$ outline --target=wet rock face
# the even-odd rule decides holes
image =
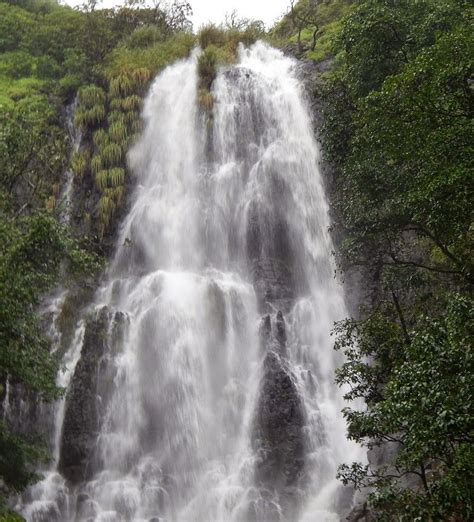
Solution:
[[[88,495],[84,493],[80,493],[77,498],[76,508],[77,518],[79,520],[94,520],[98,514],[97,509],[93,501]]]
[[[97,396],[99,383],[102,376],[100,371],[101,361],[106,353],[108,344],[107,339],[109,320],[109,310],[104,306],[95,317],[89,319],[85,330],[81,356],[72,379],[66,402],[61,445],[59,468],[63,476],[75,484],[89,477],[91,473],[91,459],[100,424],[100,414]]]
[[[279,311],[274,318],[272,326],[272,318],[270,314],[265,315],[262,319],[259,326],[260,348],[263,353],[272,351],[281,356],[287,357],[286,340],[287,342],[286,325],[282,311]]]
[[[291,247],[286,223],[258,209],[256,205],[249,210],[247,229],[247,253],[259,307],[263,313],[272,310],[271,305],[288,312],[295,299],[295,284],[293,274],[293,262],[291,254]]]
[[[234,117],[235,125],[239,130],[240,138],[236,144],[236,158],[246,164],[251,156],[250,150],[254,144],[258,144],[265,130],[265,117],[259,96],[259,90],[260,80],[256,72],[246,68],[240,67],[230,69],[223,74],[226,81],[238,95],[237,101],[234,111]]]
[[[254,262],[257,269],[254,273],[256,293],[264,310],[276,307],[281,309],[275,314],[267,314],[263,316],[259,327],[260,347],[265,356],[258,400],[254,421],[252,444],[257,460],[255,467],[255,484],[260,490],[260,496],[251,507],[249,514],[249,520],[275,521],[295,519],[300,495],[302,490],[305,465],[306,442],[304,432],[306,421],[304,406],[288,364],[287,331],[283,310],[290,309],[294,301],[294,286],[291,272],[286,268],[291,261],[289,241],[284,238],[272,246],[277,257],[266,259],[259,258],[257,254],[263,251],[256,249],[254,253]],[[258,236],[253,246],[261,240]],[[259,272],[262,267],[266,269]]]
[[[273,351],[269,351],[265,357],[263,375],[254,426],[252,445],[258,459],[255,470],[256,485],[276,493],[280,500],[280,504],[290,510],[296,499],[296,493],[299,486],[304,472],[305,454],[305,440],[303,430],[305,422],[304,408],[292,375],[283,358]]]
[[[34,518],[34,522],[61,522],[61,514],[58,509],[55,503],[50,501],[45,501],[39,508],[35,513]]]
[[[346,522],[374,522],[376,519],[374,515],[367,506],[368,505],[364,503],[353,508],[344,520]]]
[[[272,331],[271,316],[268,314],[262,318],[259,327],[259,333],[260,347],[261,351],[265,352],[271,349],[272,335]]]
[[[293,290],[291,287],[291,273],[287,266],[276,259],[263,259],[254,259],[252,269],[252,273],[255,283],[254,283],[260,309],[264,311],[270,311],[269,303],[276,302],[279,308],[283,308],[285,311],[290,309],[290,304],[294,298]]]

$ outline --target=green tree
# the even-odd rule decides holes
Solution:
[[[445,314],[437,320],[423,315],[406,343],[399,327],[376,315],[361,323],[347,322],[339,325],[337,347],[345,352],[348,360],[338,373],[337,379],[340,384],[349,383],[354,388],[346,395],[346,399],[364,398],[369,408],[365,410],[344,409],[344,413],[349,425],[349,437],[370,448],[395,444],[397,451],[394,459],[380,467],[356,463],[342,466],[338,474],[345,484],[351,483],[358,487],[371,487],[376,489],[369,496],[369,500],[377,511],[380,520],[392,520],[396,514],[398,520],[448,520],[471,520],[474,513],[474,482],[472,473],[474,462],[474,407],[472,397],[474,386],[474,355],[472,343],[474,336],[474,308],[470,299],[460,295],[448,295],[445,301]],[[400,479],[408,475],[416,478],[416,485],[409,490],[401,486]],[[375,364],[365,357],[376,357]]]
[[[338,383],[350,386],[346,399],[364,399],[365,409],[345,409],[350,437],[382,453],[382,465],[354,463],[340,467],[340,479],[359,488],[372,487],[368,500],[377,520],[469,520],[473,517],[472,478],[474,471],[472,389],[472,285],[473,281],[472,170],[473,62],[472,5],[461,0],[381,0],[361,0],[352,14],[344,21],[335,46],[335,68],[323,92],[326,100],[323,134],[325,152],[337,169],[334,184],[340,237],[340,262],[343,269],[360,266],[363,274],[374,279],[376,289],[358,321],[348,320],[336,326],[336,346],[346,353],[346,362],[337,373]]]
[[[366,262],[365,254],[373,255],[373,251],[366,251],[365,246],[370,237],[375,239],[384,263],[420,265],[429,270],[456,274],[471,282],[473,277],[471,253],[472,247],[472,201],[474,194],[472,179],[472,145],[474,138],[472,119],[474,112],[474,94],[468,83],[472,74],[474,43],[471,31],[460,30],[445,34],[433,45],[419,53],[399,74],[388,77],[380,88],[361,100],[353,120],[353,132],[350,151],[343,168],[344,182],[341,194],[341,208],[344,220],[352,232],[348,243],[357,262]],[[409,249],[414,236],[427,242],[427,254],[422,261],[418,252]]]
[[[380,88],[386,77],[398,73],[405,64],[422,49],[433,44],[438,34],[454,27],[467,15],[464,0],[422,0],[415,2],[408,0],[365,0],[360,2],[356,10],[344,23],[336,44],[336,50],[343,54],[346,77],[350,80],[350,88],[353,94],[360,97]]]
[[[3,211],[0,223],[0,239],[2,246],[0,257],[0,297],[2,304],[0,311],[0,382],[20,386],[39,400],[48,401],[59,397],[64,391],[56,385],[56,377],[59,370],[59,360],[49,352],[50,341],[44,334],[36,311],[41,297],[59,281],[60,274],[67,270],[69,277],[79,274],[96,272],[98,265],[96,258],[80,249],[53,216],[40,213],[16,219],[8,218]],[[20,491],[38,476],[33,471],[38,462],[47,458],[47,454],[35,440],[16,435],[2,422],[0,426],[0,477],[8,491]]]
[[[37,25],[32,14],[18,7],[9,5],[2,2],[0,5],[0,52],[2,53],[18,49],[25,37],[37,29]]]
[[[64,130],[60,125],[59,118],[55,107],[50,104],[46,96],[42,95],[32,95],[21,99],[13,105],[8,107],[0,107],[0,185],[6,193],[13,195],[16,189],[20,185],[24,187],[22,194],[28,194],[26,201],[22,201],[22,205],[29,206],[34,204],[38,199],[44,199],[46,189],[54,183],[58,174],[64,167],[66,152],[66,140]]]

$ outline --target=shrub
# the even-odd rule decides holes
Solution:
[[[137,118],[130,124],[130,131],[133,135],[134,134],[140,135],[143,129],[143,125],[141,119]]]
[[[92,173],[96,175],[98,172],[102,170],[104,166],[104,162],[102,158],[99,154],[97,154],[92,158],[91,165],[91,169]]]
[[[114,187],[113,192],[113,197],[118,205],[120,205],[122,201],[124,193],[124,189],[123,185],[118,185],[120,186]]]
[[[136,111],[128,111],[123,114],[125,123],[128,126],[130,126],[137,120],[138,116]]]
[[[99,87],[95,85],[89,85],[79,89],[78,94],[78,100],[81,106],[91,109],[98,106],[103,106],[106,99],[104,91]]]
[[[93,141],[95,148],[100,149],[102,148],[109,143],[109,139],[107,133],[104,129],[101,128],[94,132],[93,137]]]
[[[80,107],[76,111],[74,117],[74,124],[78,127],[84,131],[94,128],[101,124],[105,117],[106,112],[104,105],[96,105],[88,109]]]
[[[148,47],[160,41],[164,40],[164,36],[162,31],[159,27],[147,25],[136,29],[134,31],[129,37],[127,41],[127,47],[134,49],[139,49]]]
[[[197,36],[198,42],[201,48],[204,49],[211,45],[218,46],[223,46],[226,42],[227,39],[226,32],[222,27],[219,27],[214,24],[209,24],[202,27],[199,31]]]
[[[107,188],[108,180],[108,171],[103,169],[97,172],[95,178],[95,182],[98,189],[102,192]]]
[[[120,164],[122,157],[122,149],[119,145],[114,143],[109,143],[111,144],[106,145],[102,151],[101,156],[105,165],[112,167]]]
[[[140,88],[146,87],[151,77],[151,72],[149,69],[145,68],[138,68],[134,70],[133,70],[131,74],[133,80],[136,86]]]
[[[116,188],[123,185],[125,180],[125,171],[123,168],[115,167],[117,168],[113,168],[108,171],[108,185],[111,187]]]
[[[122,112],[118,111],[113,111],[108,114],[107,118],[109,126],[113,125],[114,123],[119,122],[123,124],[124,125],[126,125],[126,121],[125,116]]]
[[[71,164],[72,170],[75,176],[82,178],[87,171],[89,167],[90,161],[90,153],[89,149],[83,149],[85,150],[74,152],[71,160]]]
[[[29,54],[23,51],[15,51],[13,52],[4,53],[0,64],[1,70],[6,76],[16,79],[23,77],[31,76],[33,73],[35,63],[33,57]]]
[[[199,82],[201,89],[205,89],[209,91],[217,73],[218,55],[216,47],[213,45],[209,45],[201,54],[198,59],[198,68]]]
[[[115,98],[111,99],[110,104],[110,109],[113,111],[122,111],[124,112],[134,110],[138,110],[141,102],[141,97],[135,94],[122,98]]]
[[[134,91],[129,94],[142,94],[152,76],[168,65],[179,59],[187,57],[192,49],[195,45],[195,36],[188,33],[178,33],[172,35],[164,41],[157,42],[153,45],[142,49],[131,49],[124,46],[118,46],[108,55],[107,74],[111,81],[118,76],[127,75],[132,77],[134,84]],[[111,93],[111,97],[118,97]]]
[[[203,109],[207,111],[211,110],[213,106],[214,103],[214,99],[212,93],[206,89],[199,89],[198,94],[198,105]]]
[[[101,235],[103,235],[111,220],[114,214],[116,208],[116,204],[113,199],[111,193],[104,193],[99,200],[97,208],[98,216],[101,223]]]
[[[114,98],[125,97],[133,94],[134,90],[134,84],[133,80],[129,75],[125,74],[121,74],[111,79],[109,86],[109,97]]]
[[[120,98],[114,98],[110,100],[109,107],[111,111],[120,111],[122,108],[122,99]]]
[[[68,73],[59,80],[60,94],[65,100],[71,99],[74,95],[74,94],[78,89],[81,85],[82,81],[81,77],[79,75]]]
[[[127,135],[127,130],[124,124],[120,121],[116,121],[109,126],[108,134],[110,141],[119,144],[125,142]]]
[[[123,111],[127,111],[138,110],[140,106],[141,100],[140,96],[136,95],[131,95],[121,100],[121,107]]]
[[[36,67],[36,76],[40,78],[45,79],[57,78],[61,76],[61,68],[59,64],[53,58],[46,56],[38,57]]]

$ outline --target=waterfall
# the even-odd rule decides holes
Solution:
[[[129,153],[129,165],[137,180],[129,212],[122,225],[113,262],[92,307],[82,319],[68,356],[74,371],[62,381],[69,389],[65,404],[58,406],[58,456],[53,470],[20,501],[17,507],[29,521],[127,521],[220,522],[333,521],[350,507],[352,493],[335,480],[337,464],[357,459],[359,449],[346,440],[340,392],[334,385],[334,369],[339,363],[329,334],[335,321],[346,316],[342,289],[333,276],[328,211],[318,166],[318,149],[296,62],[260,42],[248,49],[240,48],[237,64],[220,70],[212,86],[213,107],[200,108],[197,71],[198,53],[165,69],[154,81],[143,106],[144,133]]]
[[[70,166],[64,173],[64,178],[59,196],[60,208],[60,213],[59,217],[62,224],[69,224],[71,216],[71,201],[73,189],[74,173]],[[74,125],[74,113],[77,107],[77,98],[72,103],[67,106],[66,111],[66,128],[71,145],[71,153],[69,159],[71,161],[73,154],[78,152],[80,148],[82,139],[82,133],[80,129]]]

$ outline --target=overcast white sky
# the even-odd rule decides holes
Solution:
[[[209,21],[218,23],[223,21],[226,13],[230,13],[235,9],[241,17],[263,20],[267,26],[271,26],[285,12],[290,0],[188,0],[193,9],[193,18],[194,28],[196,29],[201,25]],[[122,4],[122,0],[103,0],[100,6],[109,7]],[[62,2],[74,6],[84,3],[84,0],[62,0]]]

